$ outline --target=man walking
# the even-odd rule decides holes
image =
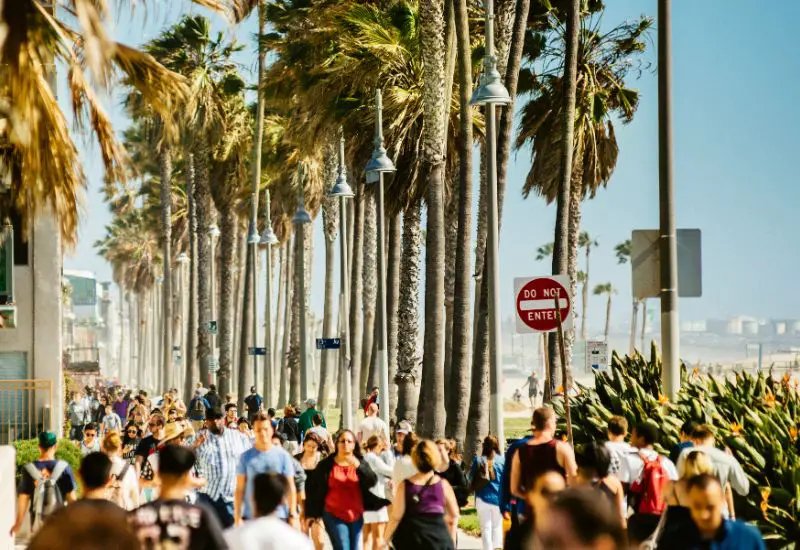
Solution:
[[[373,403],[367,408],[367,415],[361,423],[358,432],[358,439],[359,443],[363,443],[369,440],[372,435],[382,435],[388,443],[390,441],[388,425],[378,416],[379,409],[377,404]]]
[[[250,394],[245,398],[244,402],[246,409],[248,419],[252,422],[252,418],[258,411],[262,410],[263,404],[263,399],[257,392],[256,386],[251,386],[250,390]]]
[[[255,436],[255,446],[244,453],[241,457],[237,470],[234,511],[235,523],[240,523],[243,518],[248,519],[256,517],[251,506],[254,493],[254,480],[259,474],[268,473],[279,474],[287,479],[288,493],[288,509],[284,505],[278,510],[277,515],[280,519],[287,520],[294,526],[298,527],[297,514],[297,495],[294,481],[295,469],[292,457],[280,447],[272,443],[273,428],[266,414],[262,412],[255,415],[253,421],[253,429]]]
[[[202,428],[205,421],[207,412],[212,408],[208,400],[202,395],[201,390],[196,389],[193,397],[190,401],[188,412],[188,416],[193,428],[197,432]]]
[[[685,448],[679,456],[677,467],[678,474],[682,474],[685,459],[689,452],[699,450],[707,454],[712,463],[717,477],[723,488],[729,482],[732,489],[742,496],[747,496],[749,491],[749,481],[737,459],[724,451],[716,448],[713,429],[708,425],[699,425],[693,433],[694,446]],[[733,514],[732,509],[728,512]]]
[[[175,548],[221,550],[227,548],[218,519],[204,506],[198,506],[186,502],[185,495],[193,487],[192,472],[196,459],[191,450],[179,445],[167,445],[160,452],[159,468],[160,490],[158,499],[143,505],[131,513],[130,520],[136,530],[143,548]]]
[[[618,416],[613,416],[608,420],[607,427],[607,434],[608,440],[604,445],[609,452],[611,463],[609,469],[609,473],[614,474],[623,484],[627,488],[636,477],[632,477],[632,471],[638,469],[641,473],[642,462],[638,455],[638,450],[625,441],[628,434],[628,422],[624,417]]]
[[[15,524],[11,529],[12,536],[18,533],[24,522],[26,512],[30,514],[32,531],[38,529],[47,517],[53,513],[65,503],[70,503],[76,500],[76,484],[73,473],[67,462],[55,458],[57,438],[53,432],[42,432],[38,438],[39,456],[34,462],[27,464],[23,467],[17,493],[17,515]],[[46,497],[52,490],[52,500]]]
[[[537,375],[536,371],[534,369],[527,379],[525,383],[522,387],[528,386],[528,395],[530,403],[531,409],[535,408],[540,389],[540,382]]]
[[[70,434],[70,439],[74,441],[81,441],[83,436],[83,430],[84,426],[87,422],[87,413],[85,400],[81,397],[79,393],[73,392],[71,394],[71,399],[68,408],[68,413],[71,425]]]
[[[251,447],[249,439],[237,430],[228,428],[222,413],[219,409],[211,409],[206,413],[205,428],[198,433],[193,445],[197,455],[198,471],[207,481],[206,485],[198,490],[198,501],[206,504],[214,510],[224,528],[232,527],[234,520],[234,500],[237,478],[237,466],[242,455]]]
[[[319,414],[322,416],[322,427],[327,428],[324,416],[322,412],[316,409],[316,399],[310,398],[305,401],[306,406],[306,410],[299,416],[298,421],[301,435],[304,436],[309,429],[313,427],[313,422],[312,422],[314,415]]]

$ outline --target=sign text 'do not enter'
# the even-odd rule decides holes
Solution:
[[[517,332],[525,333],[536,332],[550,332],[558,329],[558,314],[559,312],[563,326],[571,321],[572,305],[568,289],[569,285],[568,277],[560,275],[556,276],[529,278],[515,278],[516,304],[516,324]],[[556,307],[556,300],[558,303],[558,313]]]

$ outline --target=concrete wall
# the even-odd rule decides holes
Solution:
[[[14,538],[10,536],[10,531],[14,524],[16,519],[16,506],[12,503],[16,503],[15,480],[16,469],[15,462],[15,449],[11,446],[0,446],[0,500],[3,504],[0,508],[0,550],[15,550]]]
[[[35,222],[33,230],[29,234],[29,246],[30,254],[28,266],[14,266],[15,299],[17,306],[17,329],[0,329],[0,352],[16,351],[26,353],[28,365],[28,378],[52,380],[53,384],[52,428],[60,435],[63,424],[62,332],[61,327],[62,302],[61,281],[62,255],[60,236],[54,220],[50,215],[43,215]],[[38,407],[46,406],[42,392],[38,392],[42,401],[36,403]]]

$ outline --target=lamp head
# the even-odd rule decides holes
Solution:
[[[262,233],[260,241],[260,246],[272,246],[278,244],[279,241],[273,230],[271,226],[267,226],[265,230]]]
[[[484,72],[481,76],[480,85],[475,89],[470,102],[473,105],[478,105],[497,104],[506,105],[511,103],[511,98],[506,88],[496,67],[496,60],[492,57],[486,59],[485,64]]]

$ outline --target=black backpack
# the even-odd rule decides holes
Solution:
[[[204,419],[206,415],[206,406],[204,402],[202,397],[194,397],[191,403],[191,416],[197,419]]]

